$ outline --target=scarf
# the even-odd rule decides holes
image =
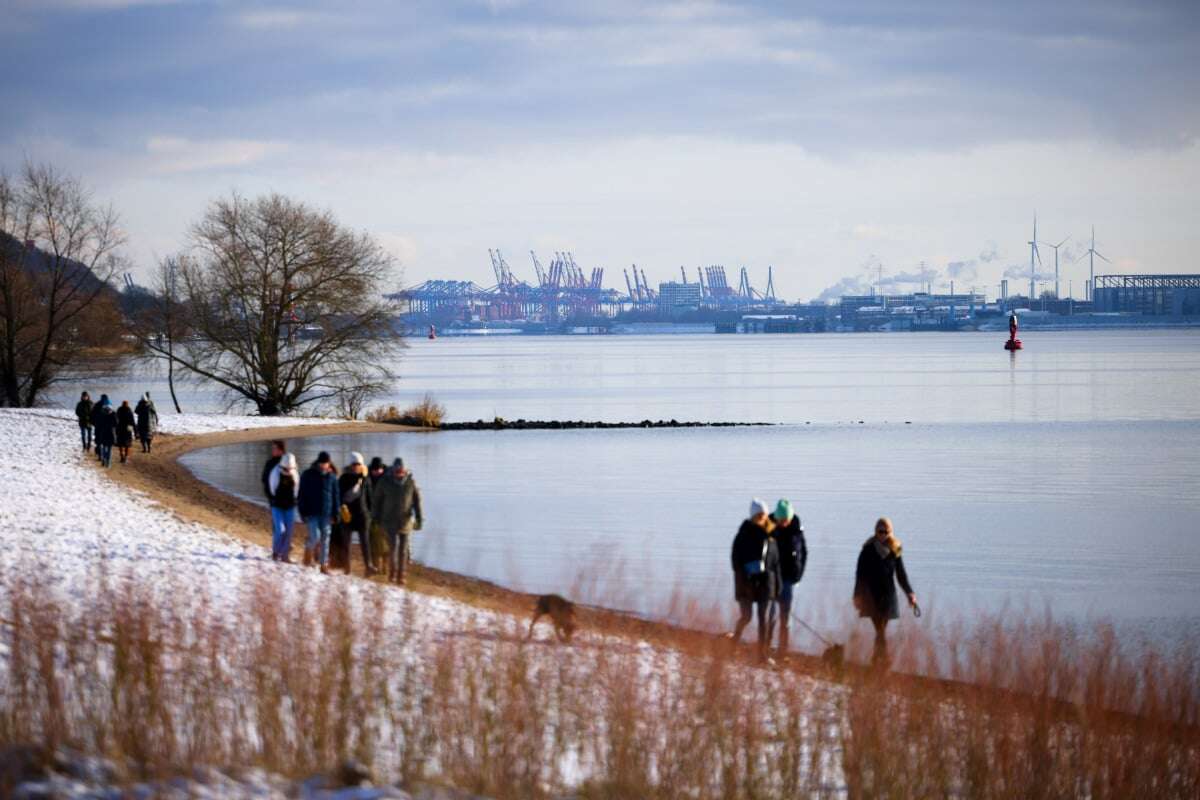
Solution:
[[[900,540],[893,534],[882,542],[877,537],[873,536],[869,540],[873,545],[877,554],[880,559],[886,559],[890,553],[897,558],[901,557],[902,547]]]

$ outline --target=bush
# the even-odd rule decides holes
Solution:
[[[371,422],[413,426],[429,428],[437,428],[441,425],[446,413],[445,407],[434,399],[431,394],[427,393],[420,402],[401,411],[397,406],[393,405],[377,408],[367,414],[367,420]]]

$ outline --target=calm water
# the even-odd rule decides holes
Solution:
[[[811,551],[809,573],[800,587],[800,604],[817,616],[846,609],[857,552],[878,514],[894,517],[913,580],[928,612],[1052,608],[1056,615],[1079,619],[1102,616],[1154,633],[1200,630],[1200,535],[1200,332],[1109,331],[1030,334],[1026,349],[1011,360],[996,335],[707,336],[448,340],[414,343],[403,362],[405,398],[429,390],[446,403],[453,418],[746,419],[791,423],[767,429],[475,432],[328,437],[293,443],[302,462],[326,448],[343,460],[351,449],[382,456],[404,455],[425,493],[428,523],[414,547],[419,560],[534,591],[566,591],[653,614],[675,588],[700,600],[729,598],[728,543],[752,496],[792,498],[806,525]],[[194,452],[185,461],[203,480],[256,498],[263,445],[242,445]]]

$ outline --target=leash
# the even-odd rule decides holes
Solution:
[[[806,622],[797,616],[794,612],[790,612],[790,617],[819,639],[824,644],[828,647],[834,646],[834,643],[826,638]]]

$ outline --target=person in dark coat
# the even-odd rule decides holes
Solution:
[[[402,585],[406,584],[406,572],[409,559],[409,542],[412,532],[421,530],[423,523],[420,492],[415,483],[412,474],[407,471],[401,458],[395,458],[391,468],[374,487],[372,495],[372,517],[386,531],[389,547],[389,559],[388,580]]]
[[[346,532],[348,551],[352,534],[358,534],[364,565],[364,573],[368,578],[377,571],[373,568],[371,545],[368,529],[369,505],[371,486],[364,458],[361,453],[351,452],[351,462],[344,469],[339,479],[339,487],[341,495],[341,504],[349,509],[351,521],[342,524]],[[350,574],[352,559],[347,551],[346,556],[346,572]]]
[[[906,594],[909,605],[916,608],[917,598],[910,584],[902,557],[901,542],[895,537],[892,522],[884,516],[877,521],[874,535],[864,543],[857,563],[854,602],[860,616],[871,619],[875,629],[874,663],[887,665],[886,627],[889,621],[899,617],[899,605],[896,590],[897,581]]]
[[[387,470],[381,457],[373,457],[368,469],[368,478],[371,491],[367,495],[369,533],[371,554],[373,561],[372,566],[376,573],[382,570],[384,564],[388,559],[389,550],[385,530],[373,517],[374,497],[373,493]]]
[[[780,499],[772,516],[773,534],[778,546],[780,558],[780,588],[778,600],[779,622],[780,626],[778,650],[785,655],[789,648],[790,618],[795,585],[802,579],[806,566],[808,554],[802,525],[789,500]]]
[[[282,440],[272,440],[270,444],[271,450],[271,455],[264,464],[261,475],[261,481],[264,493],[269,503],[272,494],[269,485],[269,479],[272,472],[280,462],[282,457],[286,452],[286,443]]]
[[[134,412],[136,419],[136,430],[137,436],[142,446],[142,452],[147,453],[151,452],[151,446],[152,440],[157,431],[158,419],[157,412],[149,392],[145,392],[135,408]]]
[[[92,423],[91,418],[93,407],[93,403],[90,398],[89,393],[85,391],[81,393],[81,398],[75,408],[75,412],[80,430],[82,444],[82,448],[85,452],[90,449],[92,445]]]
[[[102,393],[100,400],[92,410],[91,419],[94,429],[95,442],[97,447],[97,454],[101,464],[106,468],[111,465],[111,452],[116,440],[117,419],[107,395]]]
[[[295,456],[285,452],[268,477],[268,487],[272,517],[272,560],[290,563],[290,552],[295,520],[298,483],[299,478]]]
[[[733,541],[731,552],[731,566],[734,574],[735,596],[740,608],[740,616],[734,630],[729,636],[734,642],[738,642],[756,607],[758,616],[758,647],[760,659],[769,663],[768,653],[774,625],[775,606],[780,584],[780,564],[777,544],[770,531],[770,522],[766,506],[760,499],[751,501],[749,518],[742,523]]]
[[[301,517],[307,525],[309,532],[304,555],[304,566],[319,565],[322,573],[328,573],[329,543],[334,515],[339,511],[339,494],[337,481],[333,473],[332,459],[327,452],[322,451],[315,462],[301,475],[298,496],[298,509]]]
[[[128,460],[135,432],[136,422],[133,411],[126,399],[116,411],[116,445],[120,454],[120,461],[125,464]]]

